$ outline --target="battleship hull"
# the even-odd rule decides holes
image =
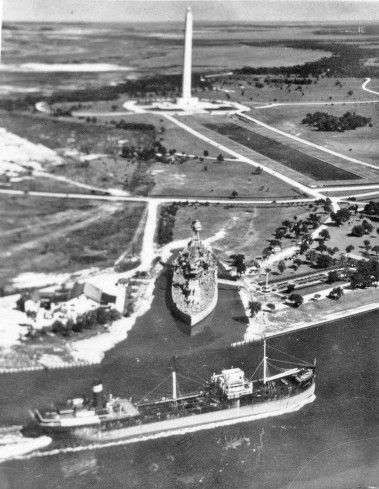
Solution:
[[[269,401],[259,402],[239,407],[237,405],[228,409],[217,410],[205,413],[192,415],[181,417],[173,417],[170,419],[115,429],[107,429],[106,426],[95,428],[85,428],[77,430],[73,433],[74,436],[87,441],[100,441],[104,442],[125,439],[142,439],[157,436],[172,436],[184,433],[188,431],[196,431],[214,428],[214,427],[252,421],[285,414],[297,411],[307,404],[312,402],[315,398],[315,383],[313,382],[308,388],[292,396],[282,398]]]
[[[174,300],[174,291],[172,286],[171,286],[169,302],[170,302],[171,309],[174,315],[179,319],[186,325],[188,326],[189,333],[196,333],[196,329],[193,329],[194,326],[198,324],[206,318],[212,313],[216,306],[218,301],[218,292],[217,281],[215,284],[213,296],[212,297],[202,310],[198,311],[183,310],[178,303]]]

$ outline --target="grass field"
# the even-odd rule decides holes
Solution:
[[[171,195],[187,197],[229,197],[233,191],[238,192],[238,197],[247,197],[259,199],[268,199],[293,198],[302,197],[301,193],[296,191],[279,180],[265,173],[257,175],[252,167],[243,162],[233,161],[225,161],[221,163],[214,161],[206,161],[202,163],[193,159],[181,164],[155,164],[149,169],[149,173],[153,176],[155,183],[151,193],[155,195]]]
[[[241,144],[292,169],[316,180],[346,180],[359,179],[359,176],[332,165],[284,144],[232,123],[218,124],[208,124],[205,126],[220,133]]]
[[[343,105],[328,105],[308,106],[304,107],[300,106],[287,106],[268,108],[254,111],[254,117],[275,127],[282,130],[333,150],[362,160],[379,166],[379,155],[377,149],[377,136],[379,129],[379,103],[377,104]],[[342,132],[327,132],[319,131],[302,124],[301,123],[307,113],[312,113],[317,111],[326,112],[331,115],[340,116],[348,111],[355,112],[360,115],[371,118],[372,127],[368,126],[349,131]]]
[[[200,219],[203,229],[201,234],[203,238],[211,237],[221,230],[225,231],[225,236],[212,245],[218,257],[223,260],[227,260],[231,254],[240,253],[245,255],[247,261],[260,256],[263,249],[269,245],[268,240],[273,238],[272,234],[279,225],[286,219],[291,219],[296,215],[301,219],[306,213],[307,208],[298,206],[290,207],[255,207],[249,206],[233,207],[213,205],[208,206],[200,205],[189,205],[185,207],[179,207],[176,217],[173,236],[173,240],[191,237],[191,222],[195,219]]]
[[[28,196],[20,197],[1,198],[1,220],[0,253],[1,257],[0,274],[0,286],[6,285],[10,279],[24,272],[72,272],[95,266],[103,268],[113,265],[115,260],[128,249],[133,239],[144,209],[142,204],[101,203],[91,201],[40,199]],[[135,251],[140,247],[137,241]]]
[[[336,101],[367,100],[375,99],[375,95],[364,91],[361,87],[364,80],[350,77],[342,78],[312,78],[312,84],[308,85],[301,85],[302,90],[296,90],[297,85],[282,85],[282,88],[273,83],[269,84],[265,82],[266,75],[253,75],[243,76],[241,75],[236,78],[225,79],[223,84],[217,83],[217,87],[227,91],[221,91],[207,92],[204,97],[211,98],[226,99],[228,92],[231,100],[237,100],[247,104],[255,105],[263,103],[282,102]],[[264,84],[262,88],[255,87],[256,82]],[[271,78],[279,78],[279,75],[272,75]],[[336,84],[337,80],[342,86]],[[348,95],[351,90],[353,93]]]

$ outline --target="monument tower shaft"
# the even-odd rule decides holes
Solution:
[[[193,19],[192,12],[190,7],[186,8],[185,25],[185,34],[184,53],[183,68],[182,91],[182,99],[191,99],[191,88],[192,66],[192,47],[193,25]]]

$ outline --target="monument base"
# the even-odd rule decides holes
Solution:
[[[187,110],[198,106],[199,104],[199,99],[196,97],[179,97],[176,99],[176,103],[178,107],[183,108],[183,110]]]

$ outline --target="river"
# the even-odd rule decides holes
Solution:
[[[286,488],[290,489],[365,488],[376,484],[378,476],[374,389],[376,380],[377,312],[352,318],[271,339],[269,345],[294,356],[311,361],[317,357],[316,400],[298,412],[274,418],[120,446],[76,453],[62,453],[47,457],[7,462],[0,465],[0,489],[38,489],[55,487],[64,489],[171,488]],[[149,312],[139,319],[126,340],[108,353],[99,367],[0,376],[0,413],[2,424],[20,423],[25,418],[28,408],[88,390],[92,381],[101,378],[107,390],[137,399],[170,373],[170,360],[173,354],[177,355],[179,368],[188,378],[194,373],[205,378],[224,367],[240,366],[251,374],[263,355],[261,343],[235,349],[228,348],[230,343],[241,338],[245,329],[242,306],[235,290],[220,290],[220,302],[213,314],[206,320],[203,331],[192,337],[184,335],[165,307],[165,279],[161,276],[157,282],[154,301]],[[185,382],[180,384],[184,391],[191,386]]]

